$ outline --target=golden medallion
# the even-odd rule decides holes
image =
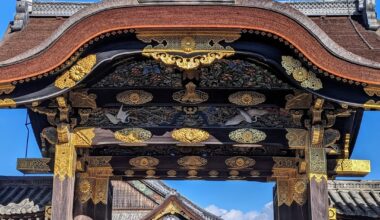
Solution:
[[[127,128],[122,130],[116,131],[114,135],[116,139],[125,143],[140,143],[148,140],[152,137],[152,133],[150,131],[140,128]]]
[[[260,104],[266,101],[266,99],[265,95],[260,93],[249,91],[240,91],[242,92],[237,92],[230,95],[228,98],[231,103],[242,106],[251,106]]]
[[[210,138],[208,137],[210,136],[208,132],[199,129],[191,128],[181,128],[183,129],[178,129],[173,131],[172,134],[172,138],[180,142],[187,143],[197,143],[205,141]]]
[[[151,93],[141,90],[129,90],[118,94],[116,97],[117,101],[118,101],[121,103],[128,105],[139,105],[147,103],[152,101],[153,100],[153,96]]]
[[[240,129],[233,131],[229,134],[229,138],[233,141],[240,143],[246,144],[250,144],[257,143],[266,139],[266,134],[263,132],[255,129],[243,128],[244,129]]]

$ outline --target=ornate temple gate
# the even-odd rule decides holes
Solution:
[[[104,10],[80,21],[61,37],[62,42],[67,35],[78,40],[72,43],[68,38],[62,53],[67,49],[74,48],[65,59],[54,64],[48,64],[51,69],[47,71],[41,67],[42,74],[29,76],[10,84],[3,79],[0,107],[26,106],[41,148],[44,159],[19,159],[17,168],[25,173],[54,173],[54,183],[52,211],[53,219],[80,219],[85,216],[95,219],[111,219],[112,195],[109,179],[187,179],[269,181],[277,182],[274,192],[275,219],[328,219],[327,180],[340,176],[364,176],[370,172],[370,161],[349,159],[356,139],[364,109],[379,109],[380,96],[376,79],[372,85],[361,75],[355,78],[353,72],[362,70],[369,74],[379,73],[376,68],[349,62],[344,54],[339,58],[329,52],[303,27],[283,14],[255,6],[240,9],[239,13],[262,13],[262,23],[248,25],[238,18],[233,25],[227,25],[225,20],[209,20],[209,25],[198,21],[189,22],[192,6],[174,6],[165,8],[167,15],[181,9],[174,26],[168,26],[170,19],[165,17],[157,25],[150,16],[143,21],[129,17],[135,25],[114,23],[106,19],[108,13],[121,16],[141,15],[145,9],[163,13],[160,7],[131,7],[115,9],[104,4]],[[198,6],[204,14],[235,13],[236,7],[216,7]],[[285,30],[271,23],[272,15],[290,20]],[[99,21],[106,23],[86,30],[88,23]],[[291,35],[292,30],[304,36],[300,39]],[[5,66],[0,72],[6,74]],[[252,3],[241,1],[242,5]],[[28,71],[38,67],[31,66]],[[53,56],[59,55],[48,51]]]

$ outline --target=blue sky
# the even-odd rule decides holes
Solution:
[[[200,181],[167,181],[168,184],[193,201],[201,207],[207,207],[214,212],[225,216],[225,219],[246,220],[271,219],[271,213],[270,203],[272,199],[272,183],[260,183],[240,181],[226,181],[222,182]],[[26,114],[26,110],[0,110],[0,165],[1,163],[0,175],[22,175],[15,169],[16,165],[16,158],[24,157],[26,144],[27,130],[25,126]],[[380,134],[380,113],[374,112],[366,112],[363,121],[355,149],[353,153],[353,158],[360,159],[367,159],[371,160],[372,166],[372,173],[363,179],[380,180],[380,161],[377,156],[380,155],[380,148],[378,138]],[[8,24],[13,18],[15,11],[15,4],[16,0],[1,0],[0,11],[0,36],[4,33]],[[33,134],[31,132],[28,154],[29,157],[41,157]],[[376,9],[379,11],[379,4]]]

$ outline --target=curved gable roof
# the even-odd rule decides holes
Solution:
[[[320,68],[337,76],[361,82],[380,84],[380,63],[372,59],[368,59],[350,52],[333,41],[318,25],[305,15],[287,5],[269,1],[259,1],[235,0],[235,6],[227,5],[205,5],[139,6],[135,0],[118,0],[116,1],[107,1],[92,5],[80,11],[68,19],[52,34],[37,46],[21,54],[0,62],[0,82],[7,82],[35,76],[50,71],[66,61],[76,50],[91,39],[109,31],[126,29],[153,28],[184,28],[188,27],[205,28],[232,28],[260,30],[275,34],[287,40],[314,64]]]

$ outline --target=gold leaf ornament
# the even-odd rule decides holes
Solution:
[[[265,102],[266,98],[265,95],[257,92],[247,91],[242,91],[231,94],[228,99],[232,103],[241,106],[248,106],[257,105],[262,103]]]
[[[116,97],[117,101],[118,101],[121,103],[128,105],[139,105],[147,103],[152,101],[153,97],[154,96],[150,93],[142,90],[129,90],[118,94]]]
[[[152,137],[152,133],[150,131],[140,128],[128,128],[121,130],[117,131],[114,133],[115,139],[116,139],[125,143],[140,143],[148,140]]]
[[[323,88],[323,86],[321,80],[316,76],[314,72],[310,71],[303,67],[301,62],[290,56],[282,56],[282,61],[281,63],[287,74],[291,76],[298,82],[299,82],[302,87],[307,88],[314,90],[318,90]]]
[[[96,62],[96,55],[90,55],[86,57],[85,57],[79,61],[67,71],[62,75],[58,77],[57,78],[55,82],[55,86],[60,89],[70,88],[76,85],[76,83],[82,80],[87,74],[91,72],[92,68],[95,66]]]
[[[210,136],[208,132],[199,129],[191,128],[181,128],[183,129],[178,129],[173,131],[172,134],[172,138],[180,142],[187,143],[197,143],[205,141],[210,138],[208,137]]]
[[[266,135],[264,132],[254,129],[246,128],[242,128],[244,129],[240,129],[233,131],[229,134],[229,138],[233,141],[244,144],[252,144],[257,143],[266,139]]]

